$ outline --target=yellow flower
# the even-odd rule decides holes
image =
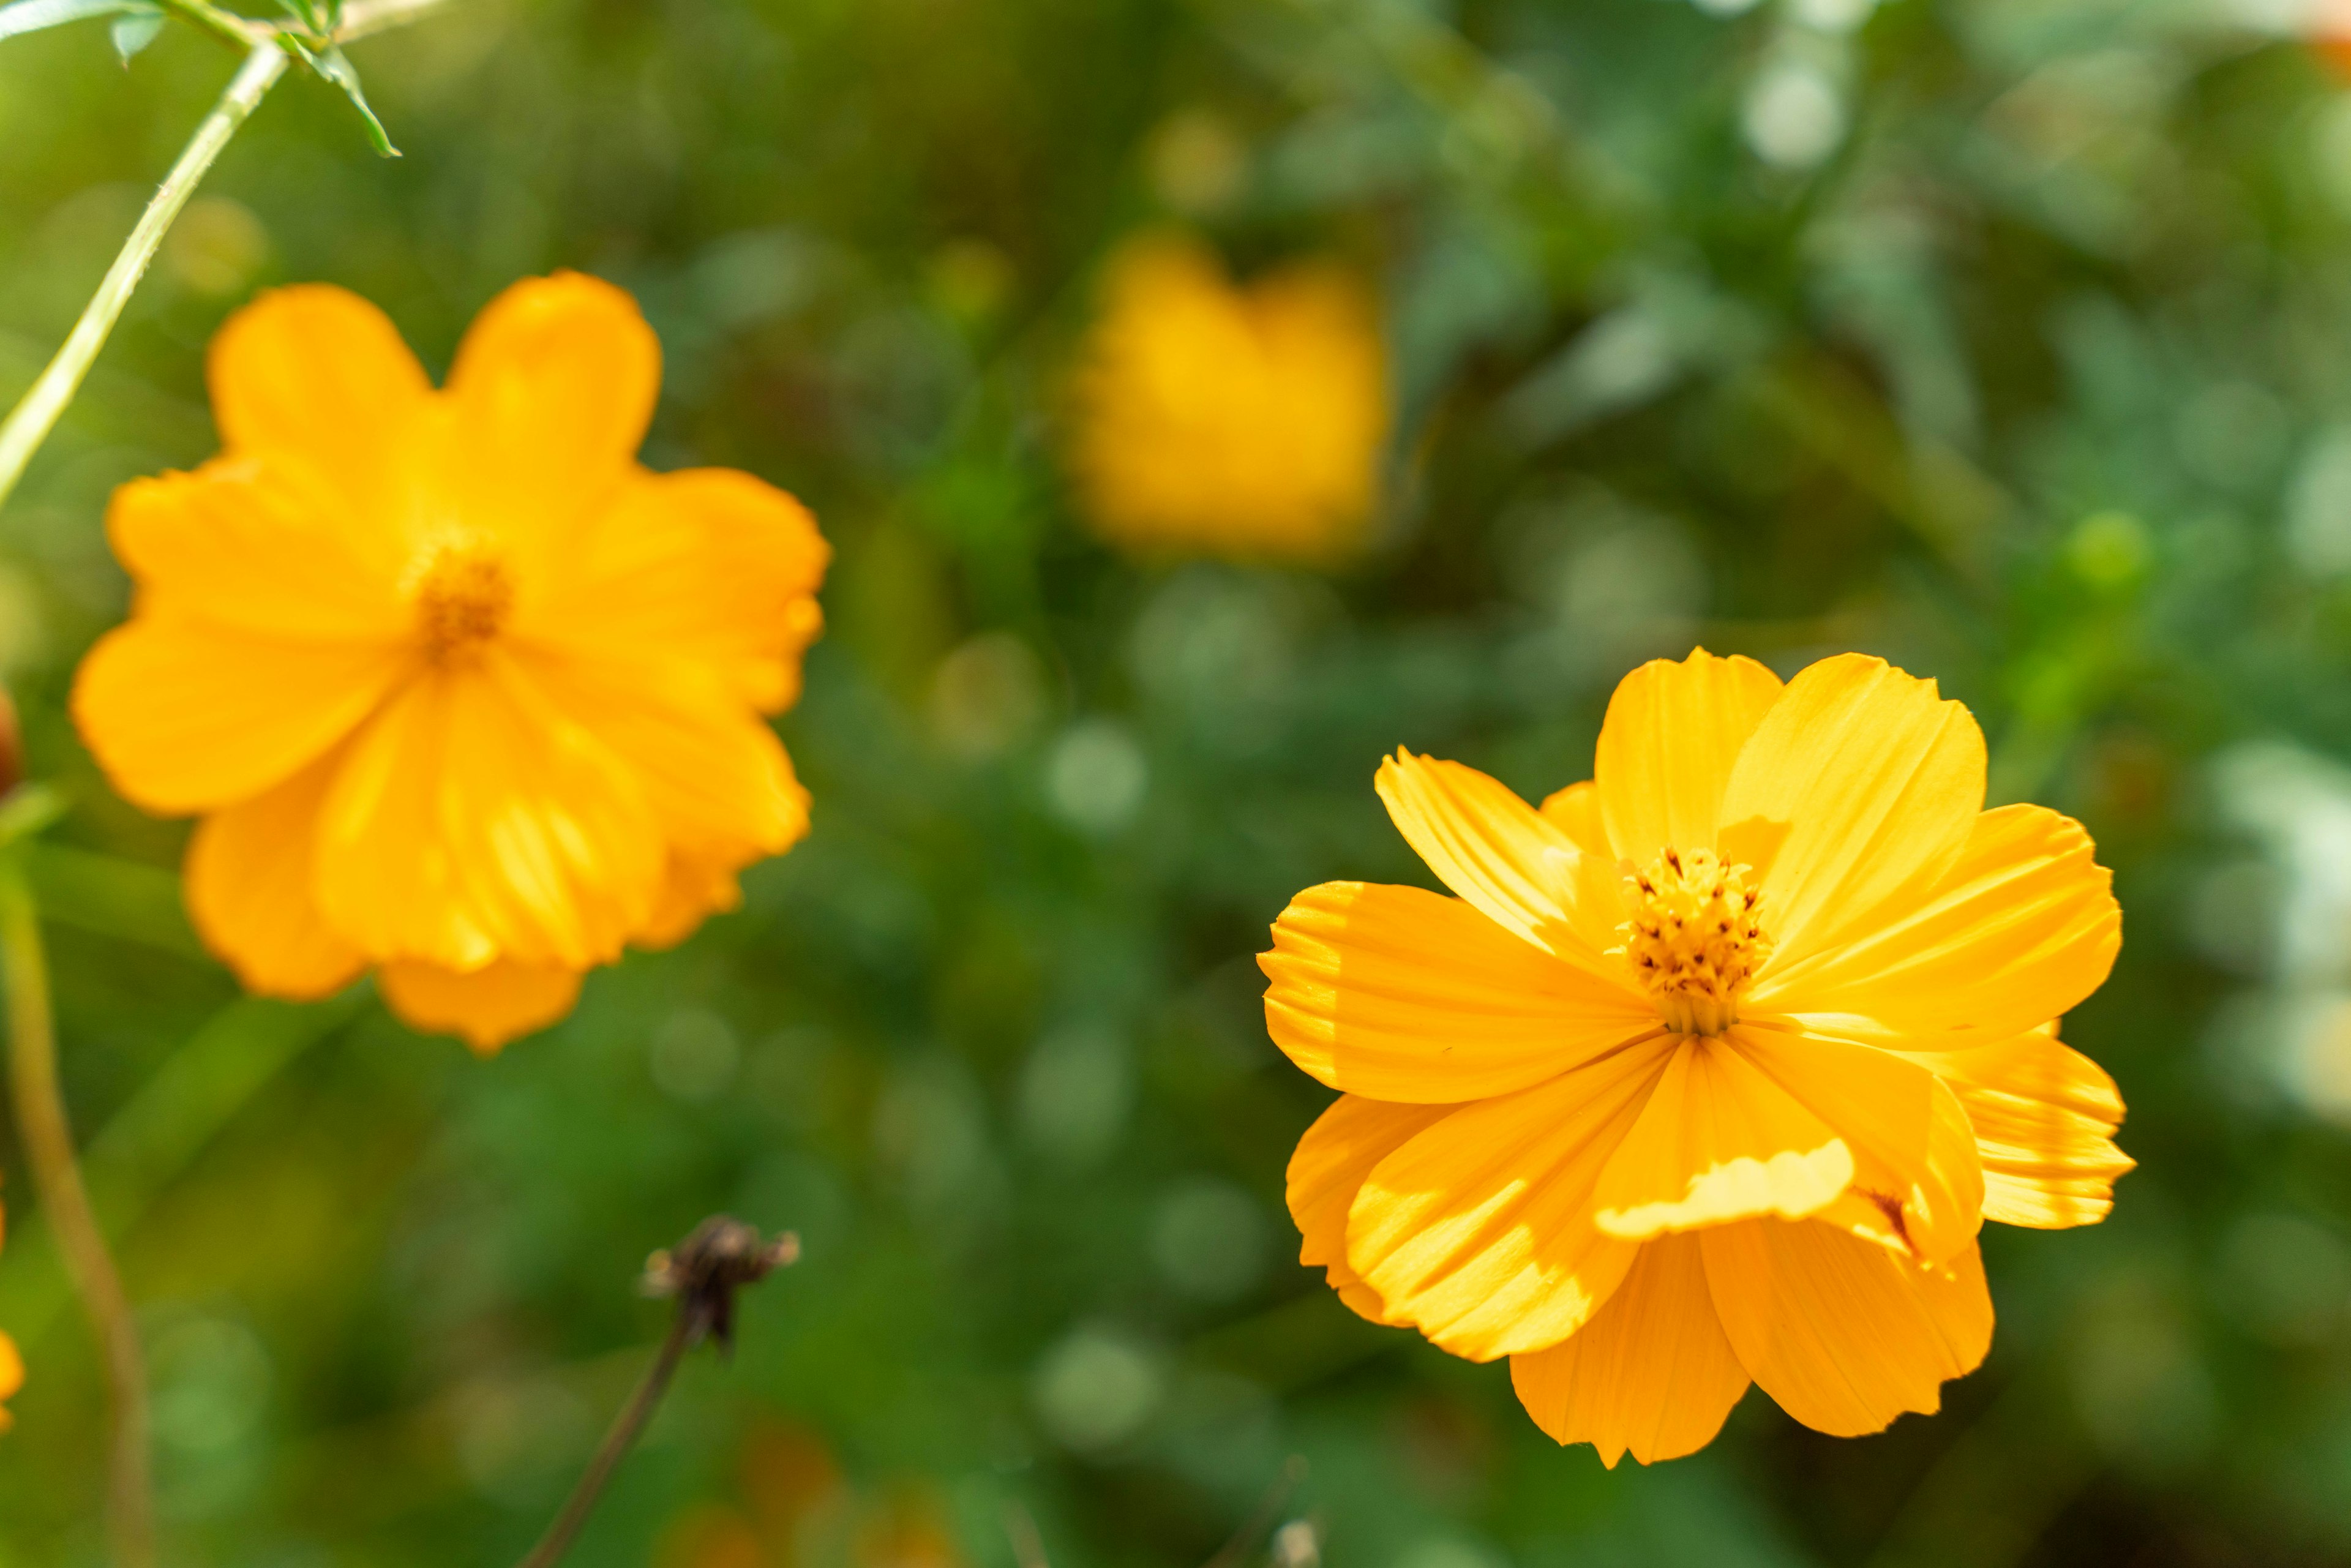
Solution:
[[[673,943],[737,898],[734,873],[803,835],[808,801],[763,715],[794,701],[828,552],[805,509],[785,493],[733,470],[652,474],[634,461],[659,391],[659,345],[627,294],[592,278],[569,274],[517,283],[482,312],[437,392],[383,314],[347,291],[313,286],[272,293],[230,319],[213,343],[208,377],[225,452],[194,472],[131,483],[114,497],[109,534],[137,590],[133,616],[88,655],[73,696],[79,728],[118,789],[151,811],[203,815],[187,853],[187,900],[201,933],[254,991],[296,998],[329,994],[372,966],[391,1007],[418,1027],[456,1032],[486,1051],[567,1012],[584,971],[636,945]]]
[[[5,1402],[15,1396],[22,1388],[25,1379],[25,1368],[19,1353],[12,1339],[4,1333],[0,1333],[0,1434],[5,1434],[13,1427],[13,1416],[5,1407]]]
[[[1163,236],[1133,244],[1111,264],[1101,313],[1081,354],[1071,465],[1087,514],[1106,539],[1134,550],[1324,563],[1343,556],[1360,543],[1378,495],[1378,465],[1389,423],[1386,361],[1371,298],[1352,277],[1328,265],[1301,265],[1237,289],[1213,256],[1188,240]]]
[[[1456,897],[1400,886],[1332,883],[1301,894],[1275,925],[1266,1009],[1272,1038],[1305,1071],[1344,1093],[1303,1137],[1289,1171],[1289,1200],[1313,1263],[1353,1309],[1479,1362],[1508,1355],[1521,1402],[1552,1437],[1649,1463],[1708,1443],[1751,1379],[1802,1423],[1850,1436],[1938,1406],[1939,1385],[1981,1362],[1993,1324],[1976,1240],[1982,1219],[2049,1228],[2096,1222],[2128,1161],[2110,1141],[2124,1111],[2107,1075],[2056,1040],[2055,1019],[2104,982],[2119,945],[2120,914],[2082,827],[2035,805],[1984,810],[1985,747],[1973,717],[1928,683],[1857,654],[1823,660],[1784,685],[1759,664],[1698,653],[1635,670],[1611,701],[1592,780],[1531,807],[1472,768],[1399,752],[1376,782],[1396,827]]]

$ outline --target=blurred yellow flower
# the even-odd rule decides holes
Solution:
[[[1984,741],[1968,710],[1877,659],[1840,655],[1782,683],[1761,664],[1699,653],[1638,669],[1615,692],[1599,742],[1594,778],[1533,807],[1472,768],[1399,752],[1376,781],[1396,827],[1456,897],[1405,887],[1332,883],[1301,893],[1275,925],[1266,1012],[1273,1040],[1307,1072],[1344,1093],[1302,1138],[1289,1172],[1303,1252],[1355,1310],[1479,1362],[1509,1355],[1520,1400],[1551,1437],[1649,1462],[1704,1447],[1751,1380],[1807,1427],[1853,1436],[1938,1406],[1939,1385],[1980,1363],[1993,1326],[1976,1239],[1982,1219],[2053,1228],[2098,1221],[2128,1160],[2110,1141],[2124,1111],[2107,1075],[2056,1040],[2055,1020],[2104,982],[2119,946],[2120,914],[2085,831],[2065,817],[2029,804],[1986,811]]]
[[[25,1368],[18,1349],[8,1334],[0,1332],[0,1434],[5,1434],[13,1426],[13,1417],[6,1408],[6,1402],[21,1391],[25,1379]],[[0,1213],[0,1231],[5,1231],[5,1213]]]
[[[1130,550],[1311,562],[1335,561],[1361,543],[1377,499],[1379,463],[1389,423],[1387,368],[1373,301],[1357,280],[1330,265],[1304,264],[1237,288],[1214,256],[1192,241],[1162,235],[1132,244],[1111,263],[1101,312],[1079,357],[1070,462],[1087,515],[1104,538]]]
[[[384,315],[342,289],[306,286],[268,294],[228,321],[212,345],[208,378],[225,452],[194,472],[132,482],[115,495],[109,534],[137,589],[133,615],[88,655],[72,699],[81,732],[119,789],[151,811],[203,816],[187,854],[187,899],[201,933],[254,991],[296,998],[329,994],[370,967],[402,1017],[488,1050],[567,1012],[586,968],[616,960],[626,944],[670,944],[737,899],[735,872],[804,834],[808,800],[764,715],[794,701],[828,551],[799,502],[748,475],[719,469],[655,475],[634,461],[659,391],[660,346],[626,293],[580,275],[519,282],[486,307],[464,340],[445,388],[436,391]]]

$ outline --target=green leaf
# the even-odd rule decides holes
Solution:
[[[43,782],[20,786],[0,801],[0,848],[4,848],[46,829],[64,815],[70,804],[63,792]]]
[[[110,28],[112,41],[124,65],[128,67],[133,58],[153,42],[163,27],[164,18],[160,11],[127,11],[116,18]]]
[[[135,0],[18,0],[0,7],[0,40],[88,18],[150,9]]]
[[[314,72],[340,89],[361,116],[376,152],[389,159],[402,156],[365,98],[358,74],[339,47],[331,45],[315,51],[286,34],[280,39],[297,53]]]

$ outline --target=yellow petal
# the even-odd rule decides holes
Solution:
[[[1557,1346],[1511,1358],[1511,1378],[1521,1403],[1541,1429],[1562,1445],[1588,1441],[1610,1469],[1628,1452],[1643,1465],[1686,1456],[1710,1443],[1750,1382],[1724,1333],[1708,1292],[1700,1242],[1684,1234],[1645,1244],[1622,1284],[1585,1327]]]
[[[672,850],[664,883],[653,908],[643,926],[630,936],[633,946],[657,951],[676,946],[693,934],[708,915],[737,908],[742,901],[740,887],[733,869],[695,860]]]
[[[1499,782],[1468,767],[1400,751],[1379,768],[1374,786],[1400,832],[1445,885],[1496,923],[1575,964],[1614,977],[1625,973],[1621,962],[1603,956],[1618,940],[1616,928],[1623,919],[1621,873],[1614,864],[1585,853],[1568,837]]]
[[[1906,1053],[1949,1083],[1970,1117],[1984,1170],[1986,1218],[2004,1223],[2038,1228],[2059,1228],[2097,1223],[2112,1209],[2111,1184],[2136,1165],[2113,1142],[2125,1109],[2111,1078],[2092,1061],[2057,1040],[2052,1028],[2030,1031],[2000,1042],[1946,1051]]]
[[[504,653],[491,649],[476,666],[443,668],[415,682],[356,739],[328,798],[320,835],[319,894],[330,921],[371,955],[412,957],[465,972],[499,958],[575,969],[611,960],[651,915],[666,868],[666,848],[634,774],[584,728],[554,709]]]
[[[1720,810],[1719,846],[1725,856],[1761,872],[1768,924],[1777,942],[1774,962],[1790,965],[1855,927],[1906,883],[1938,877],[1958,858],[1983,803],[1986,753],[1980,727],[1962,705],[1940,700],[1933,682],[1917,680],[1876,659],[1849,653],[1816,663],[1797,675],[1755,731],[1732,768]]]
[[[331,994],[358,976],[367,964],[363,954],[328,924],[315,896],[314,849],[321,808],[340,758],[340,751],[319,760],[267,793],[214,813],[200,824],[190,841],[185,865],[185,895],[194,925],[208,946],[232,967],[247,989],[267,995],[304,1000]]]
[[[716,672],[740,699],[763,711],[778,711],[797,698],[802,653],[823,625],[816,598],[831,553],[807,510],[794,497],[746,474],[720,469],[655,475],[638,470],[609,507],[553,565],[554,573],[517,632],[562,650],[632,656],[642,653],[684,656]]]
[[[1346,1228],[1350,1208],[1371,1170],[1409,1139],[1452,1111],[1452,1106],[1389,1103],[1347,1093],[1332,1103],[1301,1138],[1287,1169],[1287,1202],[1302,1238],[1300,1262],[1325,1268],[1327,1281],[1351,1308],[1374,1322],[1387,1321],[1378,1295],[1358,1279],[1346,1260]]]
[[[1855,1188],[1874,1194],[1873,1202],[1897,1211],[1887,1215],[1905,1244],[1928,1262],[1939,1262],[1971,1246],[1982,1224],[1984,1180],[1968,1117],[1949,1088],[1932,1073],[1900,1055],[1813,1032],[1806,1034],[1751,1022],[1739,1026],[1728,1037],[1737,1050],[1836,1132],[1855,1155]],[[1860,1218],[1874,1225],[1878,1217],[1863,1212]]]
[[[2077,822],[2038,806],[2016,804],[1979,815],[1959,857],[1931,890],[1913,903],[1893,904],[1866,927],[1792,964],[1768,964],[1750,992],[1751,1006],[1791,1012],[1866,1015],[1895,1030],[1975,1030],[1992,1040],[2031,1028],[2077,1005],[2106,979],[2120,945],[2121,912],[2111,892],[2111,873],[2096,864],[2090,837]]]
[[[1658,1027],[1654,1009],[1628,988],[1567,964],[1500,927],[1466,903],[1420,889],[1334,882],[1299,894],[1273,928],[1274,950],[1259,957],[1269,982],[1266,1015],[1271,1038],[1302,1070],[1331,1087],[1387,1100],[1447,1103],[1484,1098],[1541,1082]]]
[[[536,580],[553,570],[577,529],[611,502],[635,473],[633,460],[655,406],[660,381],[660,345],[629,294],[609,284],[574,272],[512,285],[482,310],[462,341],[448,382],[451,483],[464,509],[463,524],[515,549],[527,577]]]
[[[1782,682],[1769,668],[1745,657],[1719,658],[1698,648],[1685,661],[1653,660],[1625,677],[1612,697],[1596,749],[1595,781],[1613,857],[1646,866],[1666,849],[1714,848],[1722,796],[1740,752],[1781,695]]]
[[[5,1333],[0,1333],[0,1402],[4,1402],[20,1392],[25,1383],[26,1370],[21,1355],[14,1341]],[[0,1407],[0,1435],[7,1432],[13,1425],[13,1418],[4,1407]]]
[[[1556,791],[1542,801],[1539,813],[1562,831],[1583,852],[1609,862],[1614,859],[1602,814],[1597,782],[1586,780]]]
[[[1855,1172],[1853,1155],[1835,1132],[1728,1043],[1702,1038],[1683,1039],[1638,1119],[1601,1174],[1593,1197],[1596,1224],[1608,1235],[1636,1240],[1767,1213],[1797,1219],[1823,1208],[1843,1193]]]
[[[385,532],[416,483],[410,434],[433,397],[428,379],[392,323],[374,305],[341,288],[309,284],[266,292],[230,318],[213,340],[207,362],[213,412],[230,455],[259,458],[311,502],[326,526],[360,531]]]
[[[379,970],[379,986],[387,1003],[406,1023],[422,1031],[457,1034],[478,1054],[491,1054],[511,1040],[550,1025],[569,1013],[576,999],[582,977],[576,971],[558,967],[527,965],[503,960],[469,973],[404,959],[387,964]]]
[[[1727,1338],[1750,1375],[1795,1419],[1823,1433],[1853,1437],[1880,1430],[1906,1410],[1931,1414],[1939,1407],[1939,1384],[1979,1366],[1990,1345],[1993,1316],[1978,1251],[1970,1246],[1942,1267],[1923,1270],[1899,1254],[1819,1222],[1758,1219],[1699,1232],[1710,1294]]]
[[[117,789],[132,801],[160,814],[187,814],[235,803],[273,788],[337,743],[381,702],[404,670],[402,654],[391,645],[269,638],[183,618],[145,615],[113,630],[92,649],[78,673],[71,703],[77,727]]]
[[[1347,1258],[1351,1269],[1383,1300],[1392,1322],[1415,1324],[1443,1349],[1476,1361],[1545,1348],[1580,1329],[1618,1284],[1635,1255],[1635,1245],[1605,1236],[1592,1223],[1591,1197],[1599,1176],[1672,1053],[1669,1041],[1635,1046],[1536,1087],[1460,1108],[1414,1137],[1374,1168],[1350,1208]]]

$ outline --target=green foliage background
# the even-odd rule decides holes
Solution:
[[[805,1262],[749,1298],[737,1360],[698,1359],[575,1561],[744,1568],[694,1543],[714,1508],[771,1521],[765,1563],[1011,1565],[1006,1503],[1032,1513],[1055,1568],[1203,1563],[1300,1453],[1329,1563],[1388,1568],[1648,1564],[2320,1564],[2351,1557],[2351,1082],[2335,1014],[2350,956],[2351,524],[2351,97],[2292,33],[2294,5],[2199,0],[465,0],[352,53],[405,160],[380,162],[332,91],[289,80],[229,152],[0,528],[0,663],[25,707],[34,767],[76,794],[37,870],[53,924],[70,1097],[157,1364],[162,1497],[175,1565],[506,1564],[544,1523],[662,1325],[631,1284],[643,1256],[716,1208],[805,1236]],[[2089,823],[2127,910],[2121,968],[2066,1032],[2121,1081],[2137,1171],[2101,1229],[1987,1238],[2001,1330],[1987,1368],[1877,1439],[1818,1437],[1751,1393],[1712,1449],[1648,1472],[1554,1448],[1518,1411],[1506,1377],[1355,1321],[1294,1257],[1280,1175],[1324,1095],[1264,1040],[1252,955],[1291,892],[1332,877],[1426,882],[1369,789],[1379,755],[1400,744],[1478,764],[1533,797],[1585,776],[1606,693],[1631,663],[1701,642],[1792,669],[1848,646],[1882,653],[1971,705],[1993,740],[1995,799],[2040,799]],[[62,715],[74,659],[126,604],[99,524],[112,486],[210,453],[202,346],[256,287],[328,279],[381,302],[436,369],[490,294],[561,265],[630,287],[664,336],[669,380],[650,461],[744,466],[809,499],[839,552],[805,700],[780,726],[818,803],[815,833],[683,949],[593,977],[576,1017],[489,1063],[398,1028],[364,992],[303,1009],[245,1000],[187,933],[172,873],[183,834],[112,800]],[[1339,577],[1112,557],[1072,517],[1054,457],[1059,375],[1108,248],[1171,219],[1201,226],[1242,267],[1332,252],[1379,280],[1399,370],[1392,507],[1374,553]],[[0,400],[30,382],[233,61],[176,26],[126,72],[93,25],[0,46]],[[0,1309],[33,1370],[0,1456],[0,1564],[98,1563],[101,1385],[12,1146]],[[791,1489],[831,1464],[841,1485],[789,1519]]]

